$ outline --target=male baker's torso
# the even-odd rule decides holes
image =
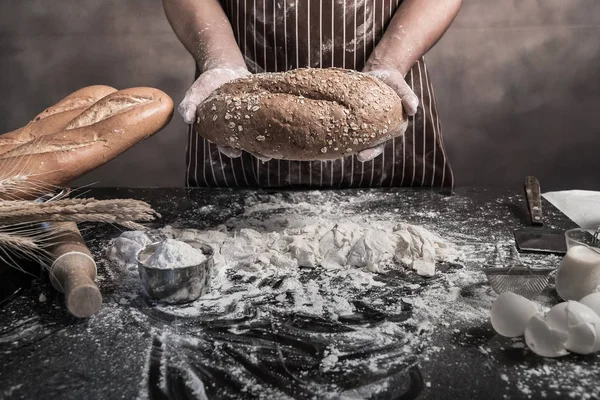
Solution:
[[[332,161],[295,161],[273,160],[264,162],[245,152],[238,158],[230,158],[219,152],[217,146],[204,139],[190,126],[187,156],[187,185],[192,186],[310,187],[316,188],[341,187],[417,186],[451,187],[455,181],[446,156],[433,90],[424,62],[421,58],[406,76],[406,80],[420,100],[418,112],[410,119],[405,135],[388,141],[382,154],[370,161],[360,163],[354,155]],[[237,42],[251,72],[278,72],[303,67],[325,68],[334,67],[361,70],[401,1],[392,0],[220,0],[231,23]]]

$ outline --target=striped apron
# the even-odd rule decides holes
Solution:
[[[191,124],[188,131],[187,166],[186,180],[189,187],[301,187],[306,188],[406,186],[452,187],[455,181],[446,155],[432,86],[424,60],[420,59],[406,76],[406,80],[420,100],[417,114],[409,119],[409,124],[405,135],[387,142],[383,153],[371,161],[359,162],[354,155],[331,161],[304,161],[272,160],[265,163],[245,152],[238,158],[229,158],[219,152],[217,146],[204,139]],[[361,70],[374,47],[380,39],[401,0],[220,0],[232,25],[234,33],[250,72],[278,72],[303,67],[325,68],[336,67]]]

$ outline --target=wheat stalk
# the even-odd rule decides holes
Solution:
[[[63,199],[45,203],[19,200],[11,201],[0,201],[0,260],[8,265],[23,271],[18,265],[17,259],[26,259],[36,261],[43,265],[47,265],[50,260],[50,254],[46,250],[61,233],[55,229],[49,229],[39,226],[43,222],[73,222],[77,223],[90,222],[117,224],[130,229],[144,230],[144,227],[135,221],[149,221],[160,216],[150,205],[142,201],[131,199],[97,200],[93,198],[76,198],[72,199]]]
[[[67,221],[79,223],[84,222],[95,222],[130,225],[134,221],[149,221],[160,215],[152,209],[150,205],[142,201],[130,199],[100,200],[90,199],[65,199],[47,203],[36,203],[25,201],[0,201],[0,225],[9,225],[17,223],[52,222],[62,222]]]
[[[23,272],[28,272],[19,266],[18,260],[24,259],[29,260],[36,261],[43,265],[48,265],[50,261],[50,255],[46,249],[50,239],[57,234],[57,232],[45,231],[41,229],[19,231],[14,229],[8,229],[2,228],[0,231],[0,261]]]
[[[28,273],[19,266],[18,260],[28,260],[35,261],[44,266],[49,266],[52,261],[52,256],[48,250],[51,247],[58,244],[59,238],[66,232],[59,226],[55,225],[43,226],[39,224],[17,224],[8,226],[0,226],[0,261],[2,261],[7,265]]]
[[[17,236],[16,235],[2,232],[0,232],[0,246],[8,248],[12,248],[21,249],[24,251],[34,251],[39,249],[38,245],[37,245],[33,239],[29,237]]]
[[[30,201],[0,201],[0,260],[6,264],[25,272],[18,264],[18,259],[26,259],[35,261],[47,266],[51,260],[51,256],[46,249],[55,243],[54,240],[61,235],[60,230],[39,226],[43,222],[94,222],[114,224],[118,224],[129,229],[142,230],[146,228],[134,221],[149,221],[160,216],[150,205],[142,201],[131,199],[97,200],[92,198],[86,199],[63,199],[45,203],[37,203]]]
[[[44,174],[33,174],[31,166],[28,163],[32,161],[30,157],[24,156],[14,157],[14,162],[11,161],[10,168],[5,168],[0,171],[0,199],[13,200],[28,199],[35,198],[50,192],[57,187],[38,178]],[[3,157],[0,154],[0,159]]]

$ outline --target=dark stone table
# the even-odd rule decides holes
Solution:
[[[117,292],[119,278],[103,260],[102,248],[121,232],[118,227],[85,224],[80,227],[99,264],[99,286],[105,299],[102,310],[87,321],[71,317],[64,309],[62,296],[51,289],[46,277],[30,280],[24,274],[10,271],[0,276],[0,399],[182,399],[203,398],[202,387],[208,398],[277,398],[319,399],[323,398],[424,399],[600,398],[600,361],[598,356],[569,356],[556,360],[539,358],[511,340],[497,336],[486,320],[440,324],[422,346],[413,346],[410,353],[401,352],[406,340],[402,333],[386,344],[342,340],[343,335],[358,328],[393,322],[417,339],[420,327],[410,322],[415,307],[408,301],[393,315],[374,306],[374,299],[400,304],[404,299],[418,298],[422,290],[432,285],[443,285],[443,276],[478,267],[451,263],[438,266],[437,277],[426,279],[411,273],[389,273],[376,277],[387,285],[367,293],[357,291],[349,301],[354,305],[355,313],[332,321],[325,316],[260,312],[262,304],[252,304],[241,313],[179,318],[164,312],[140,295],[124,301]],[[473,188],[450,193],[431,190],[397,189],[370,191],[367,200],[356,205],[356,212],[378,215],[393,213],[396,219],[433,228],[439,233],[463,240],[486,252],[494,237],[510,241],[513,229],[527,223],[525,203],[520,190]],[[96,189],[84,195],[99,198],[138,198],[149,202],[163,217],[153,225],[175,224],[184,228],[210,229],[231,219],[244,218],[244,199],[252,195],[258,201],[274,196],[291,204],[310,200],[310,192],[159,189]],[[338,360],[353,367],[327,370],[319,368],[331,343],[345,350]],[[575,225],[550,205],[544,202],[546,214],[553,227],[567,229]],[[489,290],[483,273],[473,287],[460,287],[457,296],[467,303],[474,290]],[[330,194],[341,202],[366,191],[346,190]],[[198,216],[197,210],[207,206],[219,211]],[[556,264],[556,258],[537,256],[540,263]],[[374,355],[385,369],[368,367]],[[559,301],[551,287],[545,295],[553,302]],[[313,279],[318,269],[304,274],[306,281]],[[48,298],[40,302],[40,293]]]

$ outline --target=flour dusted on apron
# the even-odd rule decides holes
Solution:
[[[362,163],[353,156],[331,161],[300,161],[272,160],[265,163],[245,152],[238,158],[229,158],[219,152],[217,146],[204,139],[190,125],[187,155],[187,182],[188,186],[299,187],[328,188],[399,186],[451,187],[454,183],[453,175],[446,156],[432,85],[423,59],[420,59],[406,76],[407,81],[421,102],[417,114],[409,119],[409,124],[404,136],[387,142],[384,153],[372,160]],[[395,0],[220,0],[231,23],[236,39],[251,72],[279,72],[301,67],[327,68],[334,67],[361,70],[375,46],[383,35],[388,24],[401,1]]]

